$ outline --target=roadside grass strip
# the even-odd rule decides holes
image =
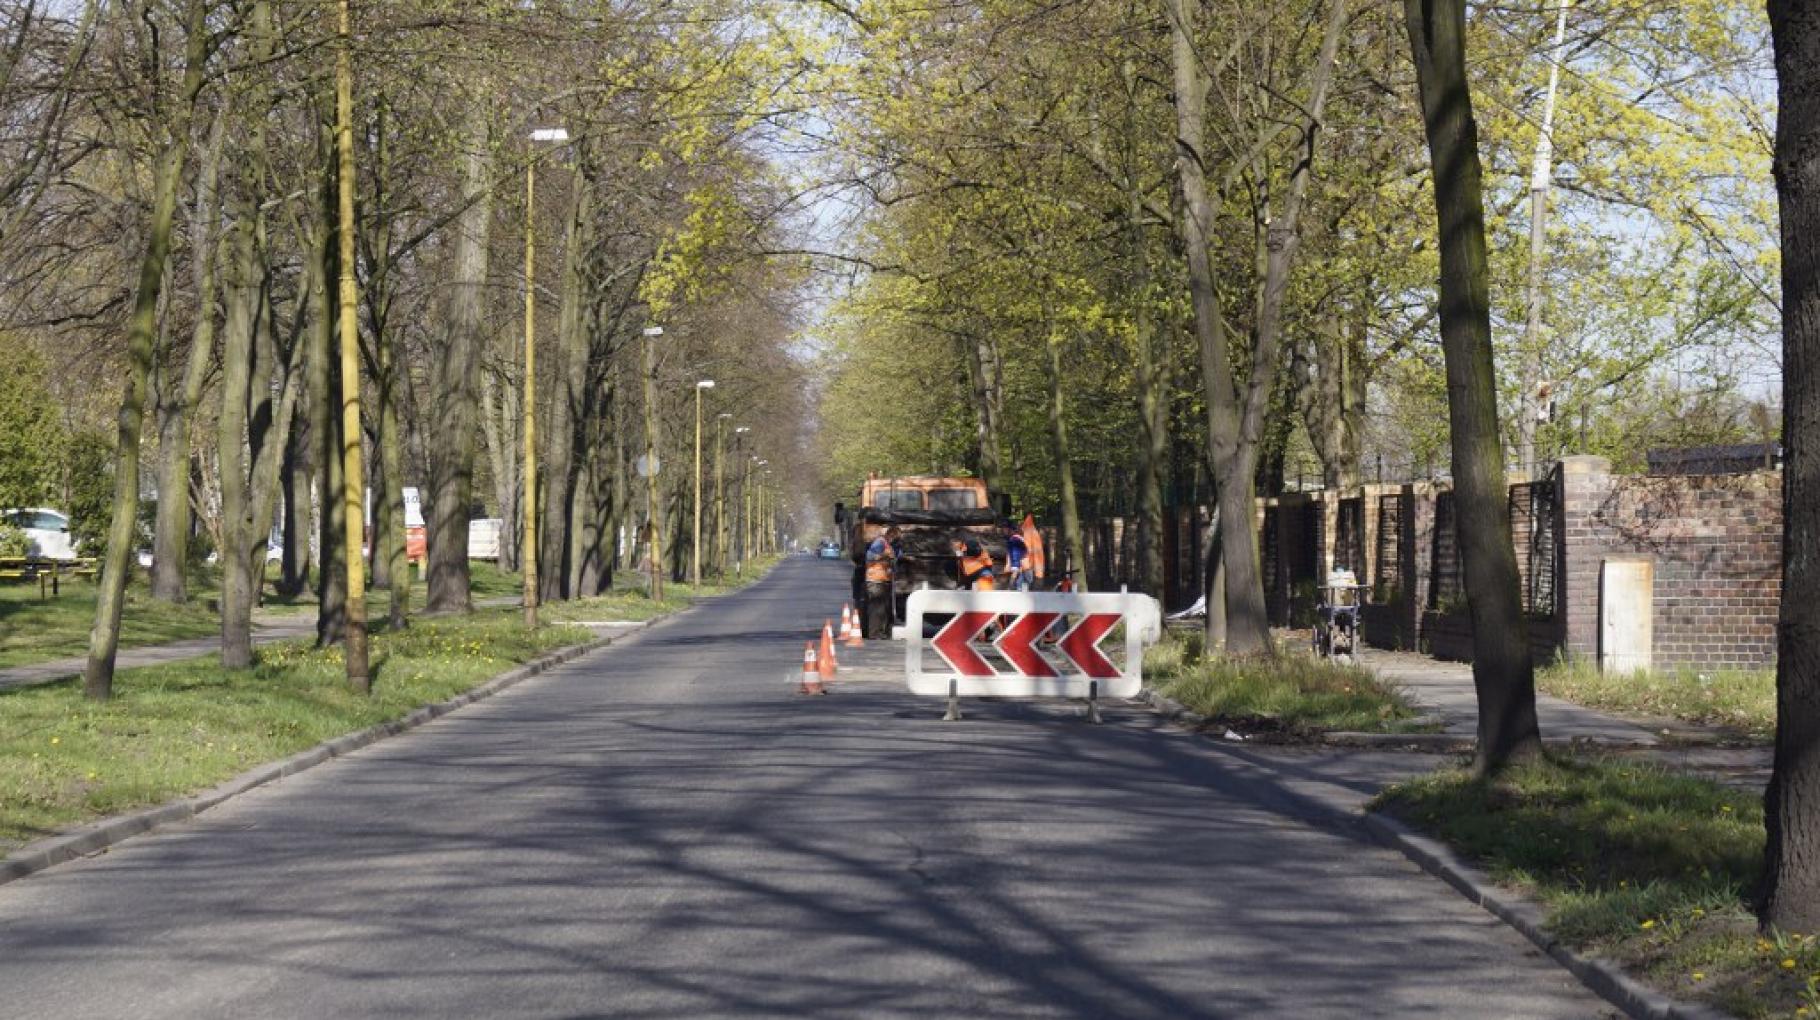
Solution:
[[[284,642],[258,649],[253,669],[224,671],[215,656],[119,672],[112,701],[97,703],[84,699],[79,683],[66,683],[0,693],[0,853],[102,816],[151,805],[208,788],[260,764],[289,756],[347,733],[399,718],[423,705],[453,697],[513,667],[556,649],[586,642],[592,636],[580,627],[548,626],[527,633],[516,610],[500,610],[459,618],[419,620],[403,631],[373,634],[373,694],[369,700],[348,689],[340,648],[316,650],[309,641]]]
[[[1373,806],[1445,842],[1486,870],[1493,880],[1536,898],[1546,913],[1549,932],[1576,949],[1597,952],[1675,998],[1699,1000],[1742,1017],[1820,1017],[1820,950],[1813,933],[1759,933],[1746,901],[1758,878],[1764,840],[1762,807],[1759,798],[1706,780],[1616,759],[1553,760],[1512,768],[1494,781],[1478,781],[1463,771],[1444,771],[1390,788]]]
[[[1200,633],[1173,631],[1145,653],[1145,680],[1160,693],[1208,719],[1208,725],[1233,728],[1248,735],[1275,733],[1304,736],[1325,732],[1403,732],[1416,727],[1417,710],[1396,690],[1364,667],[1318,660],[1301,651],[1283,651],[1273,659],[1232,659],[1202,655]]]
[[[86,580],[63,579],[60,594],[40,600],[37,582],[0,584],[0,668],[85,655],[95,616],[96,585]],[[180,607],[152,600],[145,586],[129,587],[121,621],[120,648],[130,648],[209,636],[219,632],[219,618],[199,600]]]
[[[726,594],[746,587],[760,579],[780,561],[781,557],[773,556],[747,562],[741,575],[715,579],[706,577],[699,588],[684,582],[665,582],[662,600],[650,599],[645,575],[622,570],[615,576],[614,590],[608,594],[591,598],[542,603],[539,607],[540,618],[552,622],[590,623],[607,622],[642,622],[687,608],[697,598]]]
[[[1582,659],[1557,660],[1536,673],[1538,690],[1585,706],[1634,715],[1672,718],[1703,725],[1733,730],[1748,738],[1767,741],[1774,735],[1776,705],[1775,670],[1653,670],[1601,672],[1596,663]]]

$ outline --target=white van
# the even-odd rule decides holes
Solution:
[[[65,561],[77,558],[73,541],[69,532],[69,520],[67,516],[51,508],[26,508],[4,512],[4,520],[24,531],[27,541],[27,558]]]

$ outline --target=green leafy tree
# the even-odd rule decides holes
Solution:
[[[46,501],[55,492],[63,443],[57,405],[44,383],[45,364],[32,345],[10,338],[0,338],[0,509],[30,506]]]

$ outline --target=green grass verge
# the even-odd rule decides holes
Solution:
[[[1574,659],[1556,662],[1537,672],[1537,684],[1540,691],[1586,706],[1636,715],[1672,718],[1699,724],[1737,730],[1751,737],[1766,740],[1774,735],[1776,705],[1774,669],[1754,670],[1647,670],[1630,673],[1601,672],[1596,663]]]
[[[1443,772],[1394,787],[1380,797],[1376,806],[1447,842],[1486,869],[1493,879],[1532,895],[1544,906],[1551,931],[1569,944],[1614,958],[1666,993],[1705,1001],[1744,1017],[1820,1016],[1820,949],[1811,933],[1760,936],[1744,899],[1757,881],[1764,839],[1760,799],[1709,781],[1621,760],[1551,761],[1511,769],[1494,781],[1480,781],[1461,771]]]
[[[373,634],[374,694],[359,698],[347,688],[340,649],[315,650],[306,642],[287,642],[261,648],[254,669],[223,671],[214,657],[119,672],[113,701],[97,704],[84,699],[78,684],[67,683],[0,694],[0,851],[95,818],[156,803],[210,787],[260,763],[282,758],[336,736],[403,716],[423,704],[443,700],[550,650],[587,641],[588,631],[559,625],[525,632],[516,611],[490,611],[469,617],[420,620],[403,632]]]
[[[96,585],[85,581],[64,580],[60,595],[39,599],[37,583],[0,584],[0,668],[85,655],[95,615]],[[129,589],[122,615],[120,647],[127,648],[209,636],[219,632],[218,617],[199,602],[179,607],[153,601],[145,587],[136,585]]]
[[[747,586],[761,578],[781,560],[774,556],[748,562],[740,575],[721,578],[705,578],[699,587],[684,583],[665,582],[662,600],[651,600],[645,575],[622,571],[616,574],[613,592],[593,598],[545,603],[539,608],[540,618],[555,622],[584,622],[643,621],[685,608],[697,598],[725,594]]]
[[[1149,683],[1160,692],[1222,726],[1229,725],[1248,733],[1279,732],[1300,735],[1331,731],[1393,732],[1410,730],[1417,713],[1405,698],[1366,668],[1318,660],[1298,651],[1284,651],[1272,660],[1203,657],[1200,632],[1172,630],[1145,654],[1144,673]]]

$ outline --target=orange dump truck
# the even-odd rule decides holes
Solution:
[[[1003,522],[1010,512],[1007,498],[989,492],[983,480],[975,478],[924,476],[881,478],[874,475],[864,482],[855,505],[835,504],[835,523],[848,558],[853,562],[853,600],[864,602],[864,563],[867,546],[893,524],[900,528],[898,568],[895,579],[894,619],[902,619],[902,605],[909,592],[922,588],[952,589],[958,586],[958,566],[952,543],[975,538],[991,556],[1001,571],[1007,558]]]

